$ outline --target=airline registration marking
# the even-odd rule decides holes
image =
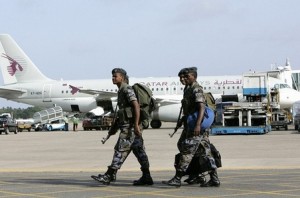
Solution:
[[[38,91],[34,92],[30,92],[31,95],[42,95],[42,92],[41,91]]]

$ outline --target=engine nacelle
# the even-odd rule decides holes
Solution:
[[[177,122],[181,106],[181,103],[176,103],[178,104],[172,104],[158,107],[155,111],[152,112],[152,119],[154,120],[158,120],[168,122]]]

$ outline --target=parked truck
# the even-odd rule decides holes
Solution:
[[[94,130],[92,129],[99,130],[109,130],[109,129],[111,126],[113,121],[113,117],[107,116],[90,116],[92,117],[85,118],[82,123],[82,126],[84,130]]]
[[[11,116],[5,115],[0,115],[0,134],[5,133],[5,134],[9,134],[11,132],[15,133],[16,135],[18,131],[17,128],[17,124],[15,120],[15,118],[14,120]]]

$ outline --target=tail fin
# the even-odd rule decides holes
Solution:
[[[20,83],[25,82],[40,81],[51,80],[43,75],[40,71],[30,59],[11,37],[10,35],[4,34],[0,34],[0,64],[4,82],[4,84]]]

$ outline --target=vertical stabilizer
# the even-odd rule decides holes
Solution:
[[[290,63],[289,58],[286,58],[286,63],[284,67],[285,70],[291,70],[291,66]]]
[[[25,82],[41,81],[50,80],[50,79],[43,75],[40,71],[30,59],[24,52],[11,37],[10,35],[4,34],[0,34],[0,61],[1,71],[3,76],[4,84],[20,83]]]

